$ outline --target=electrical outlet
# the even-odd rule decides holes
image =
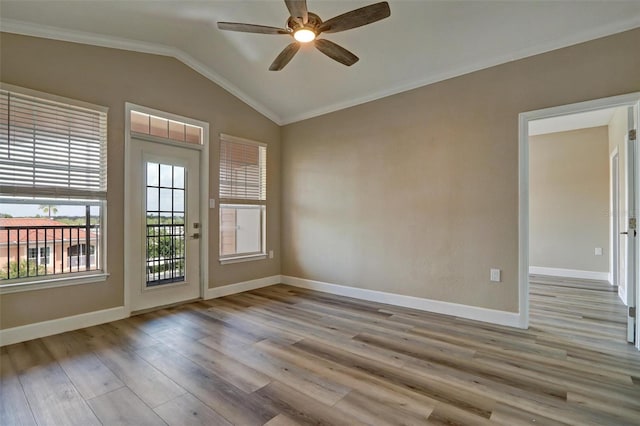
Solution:
[[[501,280],[501,270],[492,268],[491,270],[490,268],[490,280],[493,282],[500,282]]]
[[[209,207],[210,209],[214,209],[216,205],[216,200],[214,199],[209,199]]]
[[[269,258],[272,259],[274,258],[274,252],[273,250],[269,250]]]
[[[603,254],[603,249],[600,247],[596,247],[595,250],[595,256],[602,256]]]

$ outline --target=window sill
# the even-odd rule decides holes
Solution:
[[[244,262],[267,259],[267,254],[257,254],[259,255],[241,256],[237,257],[220,259],[220,264],[224,265],[226,264],[230,264]]]
[[[0,294],[6,294],[60,287],[87,284],[100,282],[104,282],[109,277],[109,273],[96,273],[92,274],[77,275],[70,277],[60,277],[56,278],[42,279],[35,281],[26,281],[11,283],[0,285]]]

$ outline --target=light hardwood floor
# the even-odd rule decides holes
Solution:
[[[532,276],[531,293],[531,329],[524,331],[278,285],[224,298],[162,310],[111,323],[2,348],[1,424],[80,425],[104,424],[179,425],[406,424],[537,424],[611,425],[640,424],[640,355],[624,341],[624,311],[615,294],[603,285]]]

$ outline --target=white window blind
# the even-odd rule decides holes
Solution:
[[[50,195],[58,197],[79,198],[106,198],[107,180],[106,170],[107,128],[107,114],[104,110],[87,108],[0,89],[0,191],[1,195],[22,196]]]
[[[267,150],[266,145],[226,135],[221,135],[220,158],[220,195],[221,202],[231,202],[246,201],[255,204],[266,204],[266,160]]]

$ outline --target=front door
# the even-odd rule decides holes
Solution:
[[[125,244],[129,244],[126,273],[129,283],[131,311],[137,311],[194,299],[201,297],[200,248],[200,187],[200,150],[132,138],[130,148],[129,194],[128,211],[131,234],[125,236]]]

